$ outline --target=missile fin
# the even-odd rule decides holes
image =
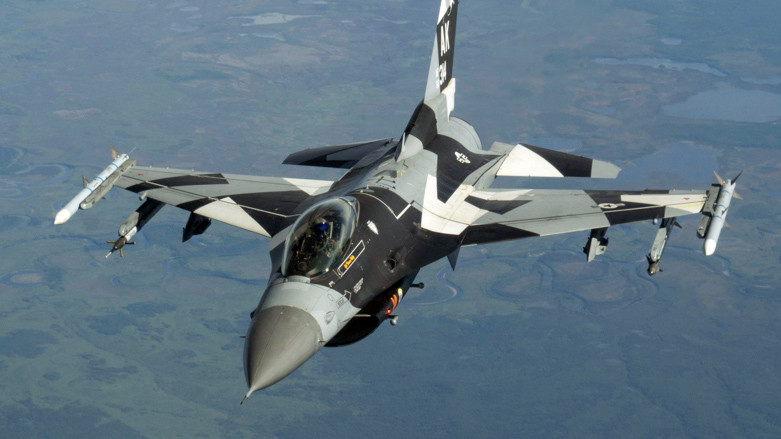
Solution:
[[[714,169],[714,174],[718,180],[719,184],[724,185],[725,181]],[[733,190],[733,194],[732,196],[737,199],[741,200],[743,199],[738,193]],[[732,181],[734,184],[740,176],[741,176],[743,171],[741,171]]]
[[[110,145],[110,148],[113,160],[114,159],[116,159],[120,154],[117,150],[113,145]]]
[[[733,191],[733,197],[737,199],[741,200],[743,199],[737,192]],[[742,174],[743,171],[742,171],[731,181],[734,183],[736,183],[738,179]]]
[[[719,184],[723,185],[725,180],[714,170],[713,172],[716,177]]]
[[[82,175],[83,184],[83,188],[84,187],[86,188],[89,184],[89,180],[87,180],[85,176]]]

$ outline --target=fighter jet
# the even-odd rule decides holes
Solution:
[[[262,177],[136,166],[134,160],[112,148],[115,161],[56,215],[55,223],[67,221],[77,210],[90,208],[114,185],[138,194],[143,203],[123,224],[109,254],[124,247],[148,220],[166,203],[191,212],[183,233],[183,240],[205,232],[213,219],[268,237],[272,268],[267,286],[251,315],[242,357],[248,389],[244,398],[285,378],[324,347],[344,346],[365,338],[386,320],[396,324],[395,310],[412,286],[421,268],[446,257],[455,270],[460,247],[580,231],[590,232],[584,250],[588,262],[604,252],[608,243],[606,232],[610,226],[640,221],[662,222],[648,257],[650,274],[657,273],[662,252],[678,216],[701,213],[698,236],[706,239],[705,254],[713,254],[737,180],[722,180],[706,190],[554,190],[492,188],[496,176],[564,178],[615,178],[621,169],[609,163],[521,143],[494,143],[486,149],[473,126],[454,116],[456,84],[453,74],[458,1],[441,0],[425,93],[398,140],[387,138],[351,144],[308,149],[286,157],[284,164],[348,170],[338,181]]]

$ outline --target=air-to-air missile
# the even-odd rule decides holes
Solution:
[[[122,248],[128,244],[136,244],[133,242],[129,242],[142,227],[163,207],[164,203],[149,198],[131,214],[120,226],[118,232],[120,238],[115,241],[106,241],[114,245],[111,250],[106,256],[107,259],[113,252],[119,250],[121,258],[123,254]]]
[[[675,217],[663,219],[649,253],[646,257],[648,262],[649,266],[647,271],[649,275],[654,275],[658,272],[664,271],[659,267],[659,263],[662,257],[663,252],[672,230],[674,226],[681,228]]]
[[[715,252],[721,231],[724,225],[732,197],[741,198],[735,192],[736,183],[741,174],[732,179],[723,180],[716,174],[717,178],[720,180],[721,186],[714,206],[710,208],[710,218],[705,229],[703,251],[706,256],[710,256]],[[707,202],[702,212],[705,216],[705,210],[709,207]]]
[[[104,197],[122,175],[136,163],[136,159],[130,159],[127,154],[120,154],[112,145],[111,150],[113,162],[92,180],[87,183],[85,178],[85,187],[58,212],[55,217],[54,224],[62,224],[69,220],[76,211],[80,209],[85,210],[90,208],[98,201]]]
[[[736,182],[740,176],[740,174],[731,180],[724,180],[718,174],[714,172],[719,182],[718,184],[713,184],[707,194],[707,198],[703,206],[701,218],[698,225],[697,232],[698,238],[704,239],[703,252],[708,256],[712,255],[715,251],[721,231],[725,224],[726,215],[732,198],[742,199],[735,191]],[[647,270],[650,276],[662,271],[659,265],[665,247],[674,226],[681,228],[675,217],[663,219],[649,253],[646,257],[649,265]],[[659,219],[653,219],[655,225]]]

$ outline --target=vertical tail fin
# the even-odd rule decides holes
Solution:
[[[427,86],[424,100],[429,100],[434,98],[440,94],[449,84],[452,78],[455,39],[456,31],[456,23],[458,0],[441,0],[437,28],[427,81]]]
[[[437,134],[439,127],[443,126],[448,123],[450,114],[454,106],[455,81],[452,74],[458,0],[440,0],[440,9],[424,100],[416,109],[403,135],[395,153],[396,162],[412,157],[430,143]]]

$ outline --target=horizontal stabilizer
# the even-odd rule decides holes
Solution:
[[[530,177],[579,177],[602,178],[616,178],[621,169],[613,164],[589,158],[529,145],[518,144],[514,146],[497,142],[490,147],[491,151],[507,154],[496,175],[501,176]]]
[[[289,155],[283,162],[285,164],[321,167],[349,169],[355,165],[364,157],[382,147],[387,145],[394,140],[391,138],[387,138],[357,143],[306,149]]]

